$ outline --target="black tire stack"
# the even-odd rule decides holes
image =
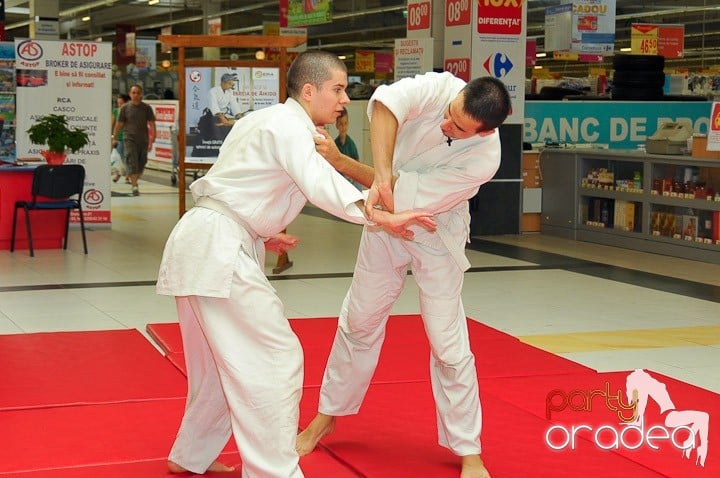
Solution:
[[[664,57],[659,55],[616,54],[613,58],[613,65],[614,73],[611,94],[612,100],[654,101],[662,99],[665,79],[664,71]]]

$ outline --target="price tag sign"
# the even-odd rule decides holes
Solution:
[[[431,7],[430,2],[421,2],[421,3],[408,4],[407,25],[407,30],[421,30],[430,28]]]
[[[446,7],[446,26],[451,26],[470,25],[470,0],[447,0]]]
[[[444,70],[449,72],[461,79],[467,82],[471,81],[470,80],[470,58],[455,58],[451,59],[446,59],[444,63]]]
[[[682,58],[684,55],[684,26],[679,25],[633,24],[631,30],[631,50],[633,54],[652,55],[661,55],[667,58]]]
[[[649,25],[633,25],[631,33],[631,49],[633,54],[654,55],[658,55],[658,36],[659,30],[657,26]]]

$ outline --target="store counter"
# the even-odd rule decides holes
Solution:
[[[0,162],[0,250],[9,250],[12,234],[14,206],[17,200],[32,200],[31,192],[34,170],[37,165],[44,164],[39,162],[33,165],[18,166]],[[31,211],[31,221],[34,249],[49,249],[62,247],[65,227],[65,210],[46,211]],[[24,250],[28,248],[24,211],[18,211],[18,215],[15,250]]]

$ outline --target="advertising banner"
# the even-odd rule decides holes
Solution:
[[[399,80],[406,77],[413,77],[433,70],[433,39],[429,37],[425,38],[417,38],[395,39],[394,57],[394,79]]]
[[[615,0],[574,0],[573,5],[572,44],[571,49],[576,52],[608,55],[613,53],[615,38],[615,18],[616,4]]]
[[[185,163],[213,163],[216,159],[221,145],[236,120],[253,111],[267,107],[279,102],[279,69],[273,68],[224,67],[189,67],[185,69],[186,79],[186,89],[185,93],[186,103],[186,140]]]
[[[15,138],[16,134],[15,105],[15,54],[13,42],[0,42],[0,161],[14,163],[16,159]]]
[[[69,153],[66,162],[70,164],[82,164],[86,169],[85,190],[83,198],[84,221],[95,224],[110,223],[110,146],[112,59],[112,47],[111,43],[87,42],[72,40],[62,41],[23,39],[15,39],[17,99],[16,111],[17,131],[26,131],[38,117],[48,114],[65,115],[70,126],[85,130],[90,135],[90,144],[76,153]],[[28,134],[18,134],[17,139],[17,158],[40,158],[40,152],[46,146],[30,144]]]
[[[646,139],[655,133],[662,122],[686,122],[692,124],[694,133],[699,134],[707,134],[709,130],[710,113],[707,102],[675,102],[623,101],[601,102],[563,101],[528,101],[525,106],[524,136],[523,141],[528,143],[587,144],[592,144],[610,149],[635,149],[639,146],[644,147]]]
[[[144,100],[144,102],[151,106],[155,115],[156,133],[155,141],[152,148],[148,153],[148,159],[172,166],[176,166],[177,158],[177,141],[179,126],[179,102],[176,100]]]
[[[115,49],[115,55],[114,62],[118,65],[126,65],[135,63],[135,25],[119,24],[116,27],[116,32],[114,45]]]
[[[135,65],[136,69],[141,72],[153,71],[157,69],[157,56],[156,52],[157,42],[156,40],[142,39],[136,39]]]
[[[373,51],[360,50],[356,50],[355,57],[355,70],[358,72],[375,73],[375,57]]]
[[[516,0],[500,1],[492,0],[479,0],[472,3],[474,23],[477,25],[473,32],[470,71],[469,77],[491,76],[500,80],[506,85],[512,101],[512,112],[505,124],[522,124],[524,117],[525,70],[526,54],[526,30],[527,2]],[[463,63],[457,63],[458,70],[462,73]]]
[[[720,151],[720,102],[713,102],[711,111],[711,115],[709,125],[707,147],[707,151]]]
[[[544,24],[545,30],[545,40],[544,48],[546,52],[551,52],[569,50],[572,42],[572,14],[573,4],[561,4],[563,5],[552,6],[545,9],[545,20]]]
[[[288,6],[287,25],[282,25],[287,27],[302,26],[327,23],[332,22],[333,0],[288,0]]]

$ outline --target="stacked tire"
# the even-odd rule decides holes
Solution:
[[[614,72],[611,96],[613,100],[652,101],[662,99],[665,79],[664,71],[664,57],[659,55],[616,54],[613,58],[613,66]]]

